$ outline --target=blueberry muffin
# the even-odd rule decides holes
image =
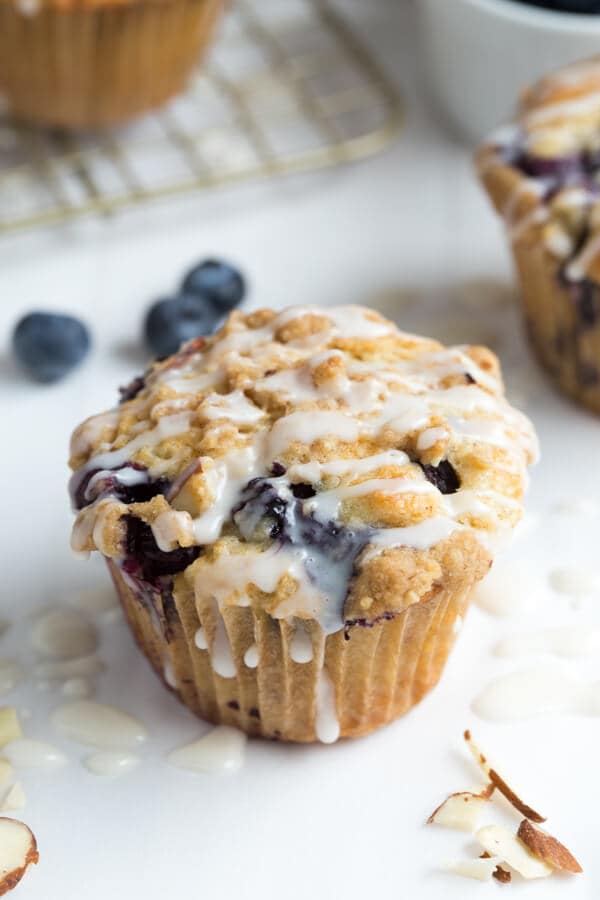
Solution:
[[[159,106],[184,88],[189,75],[212,36],[215,24],[224,8],[225,0],[0,0],[0,88],[9,105],[11,114],[28,122],[70,129],[95,128],[119,123]]]
[[[523,95],[515,124],[499,131],[478,151],[477,160],[480,176],[498,212],[503,216],[519,278],[528,336],[537,357],[568,395],[595,412],[600,412],[600,58],[570,66],[541,80]]]
[[[506,403],[496,357],[482,347],[445,348],[435,341],[403,333],[376,313],[358,306],[234,313],[214,338],[193,340],[124,390],[121,406],[86,421],[73,434],[71,494],[77,513],[72,542],[76,552],[100,551],[105,557],[134,636],[159,675],[190,709],[205,719],[237,726],[250,734],[293,741],[325,740],[364,734],[408,711],[438,680],[475,586],[491,567],[493,540],[520,520],[527,465],[536,457],[536,441],[530,422]]]

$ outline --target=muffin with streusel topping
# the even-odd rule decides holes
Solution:
[[[478,151],[477,160],[480,176],[498,212],[503,215],[519,278],[528,336],[538,358],[566,393],[595,412],[600,412],[600,57],[570,66],[546,77],[524,93],[514,126],[501,129]]]
[[[404,333],[374,312],[357,306],[234,313],[215,337],[194,340],[134,382],[118,408],[85,421],[73,434],[71,494],[77,513],[72,542],[78,552],[98,550],[105,556],[128,620],[139,645],[163,680],[199,717],[239,727],[250,734],[293,741],[331,740],[364,734],[406,712],[438,681],[474,587],[491,566],[493,539],[520,519],[527,467],[536,457],[536,439],[529,421],[505,402],[497,359],[484,347],[445,348],[435,341]]]

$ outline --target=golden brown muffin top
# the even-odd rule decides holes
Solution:
[[[505,220],[511,241],[539,245],[555,263],[567,283],[577,285],[587,280],[600,284],[600,56],[564,68],[545,77],[524,92],[513,125],[501,129],[490,137],[477,154],[479,172],[496,208]]]
[[[171,558],[223,602],[237,602],[250,585],[257,587],[270,614],[323,618],[323,594],[346,594],[348,579],[367,580],[353,597],[365,610],[375,592],[374,615],[401,601],[394,593],[394,561],[408,554],[416,585],[431,584],[442,572],[430,550],[439,546],[438,556],[460,547],[489,562],[485,538],[515,525],[521,515],[527,467],[537,456],[536,438],[528,420],[505,401],[498,363],[491,351],[480,347],[445,348],[438,342],[404,333],[373,311],[358,306],[235,312],[213,338],[193,340],[172,358],[153,365],[132,396],[117,408],[87,420],[75,430],[71,443],[72,489],[79,511],[73,533],[73,547],[79,551],[97,550],[122,562],[145,552],[151,541],[158,566],[149,578],[160,575]],[[331,574],[330,582],[315,590],[315,569]],[[143,525],[142,538],[131,539],[132,519]],[[328,631],[339,618],[339,610],[326,621]],[[427,554],[427,565],[418,565],[419,555]]]

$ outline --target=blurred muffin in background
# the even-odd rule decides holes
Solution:
[[[0,92],[6,96],[12,115],[29,122],[71,129],[102,127],[121,122],[157,107],[182,90],[197,59],[209,42],[226,0],[0,0]]]
[[[565,68],[542,79],[523,94],[515,123],[493,135],[477,154],[478,173],[498,212],[503,216],[519,278],[528,337],[536,355],[564,391],[581,404],[600,414],[600,56]]]

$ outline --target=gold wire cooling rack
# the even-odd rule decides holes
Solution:
[[[110,214],[129,205],[189,191],[337,165],[376,154],[392,140],[401,124],[401,103],[395,88],[344,18],[327,0],[235,0],[213,53],[196,72],[187,92],[165,108],[127,127],[77,138],[64,132],[36,130],[12,123],[7,114],[0,115],[0,234],[33,226],[56,223],[89,213]]]

